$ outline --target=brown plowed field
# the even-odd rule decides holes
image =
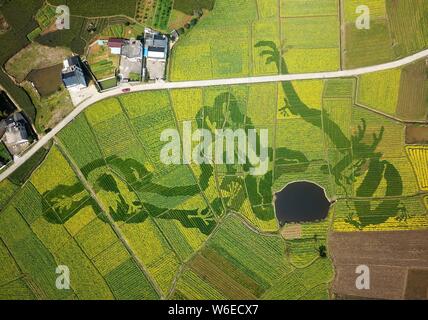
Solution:
[[[406,129],[406,143],[409,144],[428,144],[428,126],[407,126]]]
[[[336,274],[332,290],[337,298],[356,298],[395,299],[428,299],[428,252],[428,230],[426,231],[369,232],[331,233],[329,237],[329,250],[335,266]],[[355,283],[357,277],[356,268],[360,265],[368,265],[370,272],[370,290],[357,290]]]

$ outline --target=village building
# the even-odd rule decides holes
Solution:
[[[62,80],[64,84],[67,89],[79,90],[88,86],[81,61],[79,56],[73,56],[63,61]]]
[[[121,82],[140,81],[142,80],[143,60],[143,46],[141,41],[132,39],[124,42],[122,47],[120,65],[119,70],[119,74]]]
[[[168,50],[169,41],[167,36],[163,34],[154,31],[146,27],[144,37],[144,47],[145,69],[146,74],[145,75],[148,79],[153,80],[165,79],[165,74],[167,62]]]
[[[117,86],[117,81],[122,83],[135,82],[140,82],[148,80],[161,80],[165,79],[169,47],[169,40],[168,36],[160,33],[149,28],[146,28],[142,39],[124,39],[118,38],[100,39],[91,44],[88,56],[88,62],[91,73],[98,85],[98,90],[103,91]],[[70,84],[78,82],[76,77],[74,77]]]
[[[110,37],[107,44],[110,49],[111,53],[111,54],[120,55],[121,53],[124,40],[123,39],[111,38]]]
[[[28,125],[27,122],[21,113],[17,112],[10,116],[6,119],[0,122],[0,136],[6,147],[12,155],[19,155],[26,149],[30,146],[30,136],[27,129]]]

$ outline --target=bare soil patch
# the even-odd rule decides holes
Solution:
[[[405,134],[405,138],[406,144],[428,144],[428,126],[407,126],[406,129]]]
[[[282,228],[281,233],[284,239],[289,240],[300,239],[302,236],[302,228],[301,224],[287,224]]]
[[[426,231],[367,232],[334,232],[330,234],[328,246],[336,271],[336,275],[333,286],[333,293],[339,298],[348,298],[352,297],[382,299],[402,299],[406,298],[405,292],[410,289],[420,293],[420,289],[413,289],[414,281],[409,285],[407,280],[409,269],[428,269],[428,230]],[[360,290],[356,288],[355,282],[358,276],[355,269],[360,265],[365,265],[369,267],[370,273],[370,290]]]
[[[405,298],[415,300],[428,300],[428,269],[410,269],[408,272],[406,289]]]
[[[46,97],[58,91],[62,85],[62,80],[61,76],[62,64],[58,64],[53,66],[41,69],[33,70],[29,73],[26,79],[32,82],[41,96]]]
[[[54,23],[52,24],[48,27],[42,31],[41,36],[54,32],[58,30],[56,24],[57,23]]]
[[[403,69],[400,82],[400,89],[396,114],[398,117],[404,120],[423,120],[427,119],[427,112],[426,103],[428,95],[428,90],[427,69],[425,60],[423,60],[407,66]]]

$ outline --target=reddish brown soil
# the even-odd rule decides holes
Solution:
[[[419,300],[428,300],[428,269],[410,269],[408,273],[406,289],[405,296],[406,299]]]
[[[426,104],[428,91],[426,86],[427,80],[427,69],[426,62],[423,60],[407,66],[403,69],[401,77],[400,88],[397,108],[396,113],[399,118],[405,120],[427,120],[427,111]]]
[[[428,284],[423,284],[415,280],[408,281],[409,270],[418,269],[428,269],[428,230],[426,231],[367,232],[331,233],[329,237],[329,250],[332,257],[336,271],[336,275],[332,290],[337,298],[353,298],[351,297],[382,299],[403,299],[409,296],[420,296],[424,289],[428,289]],[[357,290],[355,283],[357,277],[356,268],[360,265],[368,265],[370,272],[370,290]],[[419,279],[422,275],[418,274],[412,277]]]
[[[406,129],[405,139],[407,144],[428,144],[428,126],[407,126]]]

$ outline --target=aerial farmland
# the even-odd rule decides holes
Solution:
[[[69,12],[55,10],[63,1],[25,0],[25,11],[18,14],[21,1],[0,1],[0,90],[5,98],[0,100],[0,300],[323,300],[346,299],[428,299],[428,240],[428,2],[421,0],[369,0],[362,6],[357,0],[165,0],[65,1]],[[141,44],[141,52],[129,58],[139,68],[137,80],[126,81],[118,74],[123,71],[124,44],[112,49],[111,43]],[[150,75],[149,63],[166,66],[163,76]],[[57,24],[69,19],[70,28],[61,29]],[[98,84],[107,78],[114,84],[104,87]]]

